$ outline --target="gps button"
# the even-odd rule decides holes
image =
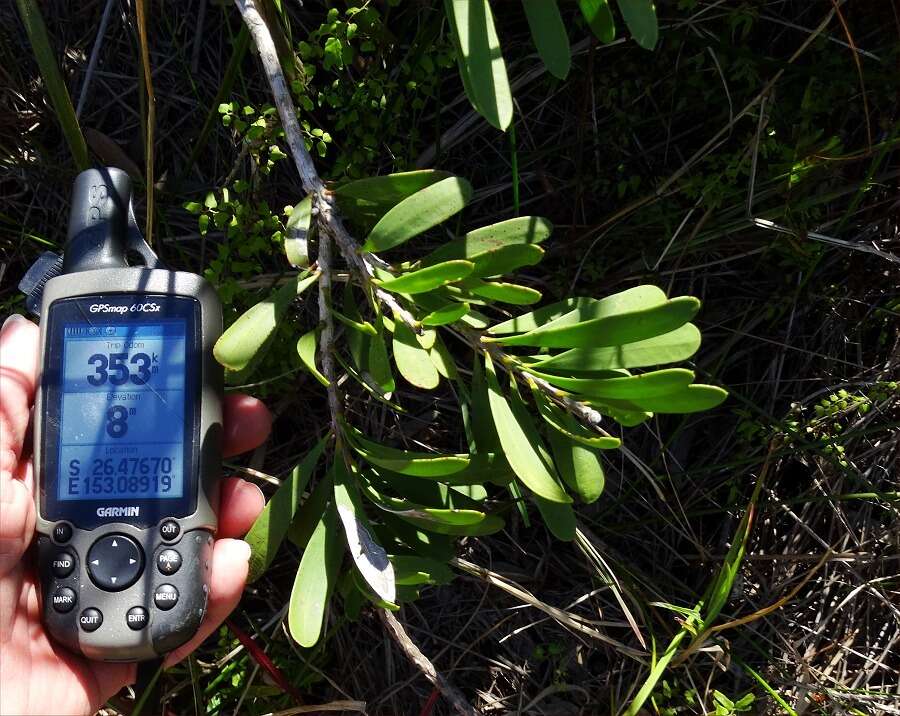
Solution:
[[[60,552],[55,555],[51,561],[51,566],[54,576],[58,578],[64,578],[70,575],[74,569],[75,563],[74,557],[69,552]]]
[[[174,540],[180,533],[180,525],[175,520],[169,519],[160,524],[160,533],[164,540]]]
[[[54,610],[60,613],[66,613],[72,610],[76,602],[76,595],[73,590],[67,587],[63,587],[56,590],[52,596],[52,603]]]
[[[102,613],[97,608],[88,608],[83,610],[79,618],[79,623],[83,631],[88,632],[92,632],[98,629],[101,625],[103,621]]]
[[[148,621],[148,613],[143,607],[137,606],[128,610],[126,614],[126,622],[130,629],[137,631],[143,629],[146,625]]]
[[[113,534],[100,538],[91,547],[86,557],[88,571],[93,582],[100,588],[107,591],[120,591],[132,585],[139,577],[143,568],[143,554],[137,543],[129,537],[119,534]]]
[[[171,548],[161,551],[157,558],[157,565],[160,572],[165,575],[170,575],[176,573],[182,564],[182,558],[179,552]]]
[[[72,527],[67,523],[62,522],[56,524],[53,529],[53,536],[56,541],[62,543],[66,542],[72,537]]]

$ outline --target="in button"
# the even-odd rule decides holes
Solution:
[[[66,542],[72,537],[72,527],[67,523],[62,522],[55,525],[53,529],[53,536],[56,541],[62,543]]]

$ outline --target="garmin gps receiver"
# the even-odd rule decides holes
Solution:
[[[134,661],[157,658],[188,641],[197,631],[207,606],[213,537],[217,522],[222,423],[221,408],[222,372],[213,359],[212,348],[221,331],[222,313],[215,291],[198,275],[165,269],[139,232],[131,206],[131,182],[126,172],[111,168],[84,171],[76,178],[64,257],[45,252],[20,283],[30,309],[41,316],[40,382],[34,414],[34,463],[36,472],[37,552],[43,620],[50,635],[68,648],[95,660]]]

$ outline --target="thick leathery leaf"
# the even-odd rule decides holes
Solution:
[[[558,539],[564,541],[571,541],[575,539],[577,526],[574,509],[571,504],[565,504],[546,500],[537,495],[531,496],[540,513],[544,522],[552,534]]]
[[[661,396],[678,391],[691,384],[695,376],[689,369],[674,368],[660,370],[632,376],[601,378],[581,378],[555,375],[531,371],[535,375],[566,391],[590,398],[616,398],[629,400],[639,398]]]
[[[645,340],[618,346],[575,348],[531,364],[536,368],[555,372],[566,371],[578,372],[645,367],[681,361],[691,357],[700,346],[701,338],[699,330],[690,322],[673,331]]]
[[[333,468],[334,480],[334,498],[338,515],[344,527],[344,531],[351,556],[358,570],[372,590],[381,598],[391,602],[395,601],[396,591],[393,567],[388,558],[386,551],[376,541],[361,501],[356,480],[359,475],[345,464],[342,456],[338,454]]]
[[[433,347],[428,351],[430,359],[440,375],[450,380],[454,380],[458,379],[458,374],[455,362],[452,356],[440,336],[436,335]]]
[[[489,282],[478,279],[467,279],[465,283],[465,289],[473,295],[491,300],[514,305],[528,305],[538,302],[542,297],[540,292],[532,288],[515,284],[500,282]]]
[[[407,522],[389,513],[383,513],[381,521],[394,538],[400,541],[411,551],[418,555],[445,562],[453,558],[456,554],[455,544],[451,536],[441,535],[431,531],[421,530]]]
[[[519,479],[534,493],[551,501],[560,503],[571,502],[571,499],[560,486],[555,475],[544,461],[539,450],[543,449],[538,432],[526,413],[522,416],[515,413],[511,403],[502,392],[490,357],[485,355],[485,366],[489,403],[494,424],[504,455]]]
[[[512,95],[491,9],[488,0],[445,0],[446,13],[459,50],[461,71],[467,76],[468,87],[474,99],[474,106],[490,124],[503,131],[508,127],[512,119],[513,108]]]
[[[469,536],[483,536],[493,534],[505,528],[505,521],[497,515],[488,514],[479,522],[472,524],[462,525],[433,521],[429,521],[416,517],[399,516],[403,520],[421,529],[444,535]]]
[[[299,508],[288,530],[287,537],[295,546],[302,550],[310,539],[322,513],[331,500],[333,493],[333,485],[332,472],[330,469],[325,475],[317,481],[307,498]]]
[[[306,268],[309,264],[309,250],[308,243],[311,236],[311,205],[312,195],[307,195],[303,200],[294,206],[286,225],[287,232],[284,241],[285,254],[290,264],[295,267]]]
[[[315,363],[317,343],[317,331],[314,329],[301,336],[297,343],[297,352],[303,364],[306,368],[322,385],[326,387],[330,384],[328,380],[318,369]]]
[[[422,265],[430,265],[454,259],[472,260],[476,257],[489,252],[515,245],[534,245],[539,244],[549,237],[553,229],[553,224],[543,217],[531,216],[524,216],[507,220],[473,230],[461,237],[444,244],[422,259]]]
[[[336,583],[343,554],[343,545],[334,509],[329,507],[324,510],[303,552],[292,589],[288,614],[288,627],[292,637],[302,646],[309,648],[316,644],[320,636],[329,599]]]
[[[402,320],[397,320],[394,326],[393,343],[393,353],[395,362],[400,373],[408,382],[417,387],[427,390],[435,389],[440,381],[440,375],[431,360],[426,349],[420,345],[411,329]]]
[[[253,306],[241,315],[222,335],[216,342],[213,352],[217,361],[230,370],[239,371],[245,368],[271,337],[291,302],[318,279],[318,273],[310,276],[294,278],[282,286],[267,299]]]
[[[544,250],[539,246],[527,244],[502,247],[485,252],[476,256],[471,259],[474,265],[471,277],[476,278],[498,276],[510,273],[522,267],[538,264],[544,256]]]
[[[391,555],[390,559],[394,565],[397,585],[436,584],[448,584],[454,577],[454,573],[447,564],[430,558],[413,555]]]
[[[401,275],[395,278],[383,281],[376,281],[382,288],[396,293],[415,294],[427,292],[462,279],[470,275],[476,267],[474,263],[462,260],[452,260]]]
[[[617,0],[620,11],[632,36],[641,47],[648,50],[654,50],[658,40],[658,23],[655,6],[652,0]]]
[[[700,303],[695,297],[683,296],[668,300],[662,304],[641,310],[593,319],[571,325],[547,325],[523,335],[485,339],[511,346],[561,347],[566,348],[616,346],[640,341],[667,333],[687,323],[699,311]]]
[[[431,312],[423,318],[421,322],[423,326],[436,326],[447,325],[453,323],[461,318],[469,312],[470,308],[469,304],[463,302],[461,303],[451,303]]]
[[[565,484],[585,503],[593,503],[602,493],[605,482],[604,474],[599,457],[593,450],[555,430],[549,430],[548,435],[556,466]],[[569,417],[568,429],[576,429],[574,418]]]
[[[472,194],[472,186],[465,180],[458,177],[449,177],[427,187],[404,199],[387,212],[372,229],[362,248],[366,251],[383,251],[402,244],[417,235],[435,226],[460,211],[468,202]]]
[[[723,402],[728,396],[728,392],[717,386],[701,384],[691,384],[680,390],[663,395],[643,398],[636,398],[626,401],[611,399],[601,399],[597,402],[606,402],[613,407],[627,410],[634,409],[661,414],[681,414],[699,412],[714,408]]]
[[[367,360],[365,369],[386,394],[395,391],[395,382],[390,365],[390,361],[384,336],[383,317],[379,314],[376,319],[375,326],[377,334],[369,338],[367,344]]]
[[[583,310],[589,303],[596,302],[595,299],[584,297],[566,299],[515,317],[490,327],[487,332],[491,335],[502,335],[514,333],[526,333],[557,319],[576,310]]]
[[[480,510],[438,507],[437,508],[419,504],[408,499],[392,497],[381,492],[367,480],[362,478],[360,487],[364,495],[375,505],[380,509],[402,518],[414,518],[423,526],[429,529],[436,525],[440,528],[450,527],[463,528],[474,526],[479,524],[488,516]]]
[[[544,65],[551,74],[560,79],[566,79],[571,66],[571,52],[565,26],[559,12],[556,0],[522,0],[526,16],[533,40]]]
[[[361,432],[345,423],[348,439],[352,447],[370,463],[401,474],[422,477],[440,477],[452,475],[465,469],[470,463],[470,456],[466,454],[454,454],[446,455],[403,450],[378,444],[363,436]]]
[[[347,331],[346,336],[352,360],[366,385],[382,395],[388,395],[395,390],[395,382],[391,371],[389,358],[383,336],[384,332],[382,317],[380,313],[374,318],[375,335],[369,335],[363,331]],[[356,322],[362,322],[362,318],[354,297],[351,285],[345,283],[343,307],[348,318]]]
[[[615,26],[612,14],[607,0],[577,0],[584,18],[594,34],[602,43],[606,44],[612,42],[615,38]]]
[[[386,213],[394,206],[404,199],[420,190],[437,182],[452,176],[449,172],[431,169],[427,169],[354,180],[337,187],[334,191],[338,206],[343,214],[362,227],[367,232]]]
[[[322,438],[298,465],[294,467],[290,475],[279,487],[243,539],[251,546],[248,582],[252,582],[259,578],[271,563],[287,533],[301,500],[303,493],[316,466],[327,441]]]
[[[585,322],[591,320],[624,314],[651,308],[664,304],[668,300],[665,294],[659,287],[652,285],[641,285],[607,296],[602,299],[586,299],[577,307],[565,314],[541,326],[542,329],[559,328]]]

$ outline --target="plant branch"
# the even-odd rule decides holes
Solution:
[[[422,672],[428,679],[442,694],[457,712],[466,716],[478,716],[482,713],[473,707],[459,690],[445,679],[436,669],[433,664],[421,651],[410,638],[403,626],[397,619],[391,611],[380,609],[379,614],[384,624],[404,653]]]

